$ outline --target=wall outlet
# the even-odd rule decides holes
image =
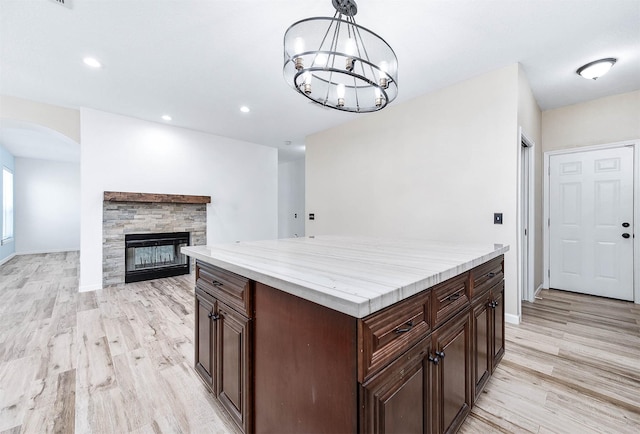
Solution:
[[[315,220],[315,214],[313,213],[309,213],[309,220]]]

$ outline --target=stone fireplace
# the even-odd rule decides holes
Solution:
[[[140,238],[136,235],[152,234],[187,233],[190,245],[206,245],[206,204],[211,202],[210,196],[194,196],[117,192],[105,192],[103,206],[103,286],[125,283],[126,267],[126,236],[137,234],[131,239]],[[168,248],[164,248],[164,256],[168,256]],[[157,261],[164,260],[161,255]]]

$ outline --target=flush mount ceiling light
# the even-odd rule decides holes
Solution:
[[[398,90],[397,81],[397,58],[392,48],[381,37],[356,23],[354,17],[357,12],[357,6],[354,0],[331,0],[336,12],[333,18],[325,17],[313,17],[296,22],[287,29],[284,36],[284,77],[288,84],[301,94],[318,104],[338,110],[359,113],[378,111],[385,107],[396,98]]]
[[[246,106],[241,106],[240,109],[240,111],[244,113],[248,113],[250,112],[250,108]]]
[[[590,79],[595,80],[608,72],[615,63],[616,63],[617,59],[613,58],[606,58],[591,62],[578,68],[576,73],[586,79]]]
[[[172,119],[172,117],[168,115],[164,115],[163,114],[162,119],[166,121],[171,121]]]

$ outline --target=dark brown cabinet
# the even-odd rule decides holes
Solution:
[[[491,301],[489,306],[491,310],[490,320],[491,334],[491,352],[492,356],[491,365],[491,371],[493,372],[499,363],[503,356],[505,351],[505,335],[504,330],[505,326],[504,315],[504,280],[491,289]]]
[[[248,423],[249,396],[251,395],[249,376],[250,342],[249,319],[223,304],[219,303],[217,313],[218,317],[216,321],[217,333],[214,351],[217,366],[216,373],[216,395],[222,405],[239,426],[246,430]]]
[[[427,337],[410,349],[407,353],[396,360],[378,374],[360,386],[360,432],[385,434],[396,433],[426,433],[430,432],[433,389],[432,384],[432,370],[434,366],[432,362],[431,339]]]
[[[434,428],[432,432],[441,433],[456,432],[468,414],[472,405],[471,396],[471,338],[470,321],[468,310],[464,310],[459,314],[434,332],[433,336],[435,355],[439,360],[434,369],[434,399],[435,409],[433,417]]]
[[[473,401],[477,400],[485,386],[488,379],[498,365],[504,354],[504,283],[503,280],[474,300],[471,313],[472,337],[472,354],[473,362],[472,375]]]
[[[252,365],[251,352],[252,337],[251,320],[251,285],[248,280],[215,267],[199,263],[196,269],[195,309],[196,315],[195,322],[197,326],[195,332],[195,369],[230,416],[244,432],[250,432],[252,413],[251,404],[252,388],[251,369]]]
[[[491,300],[491,293],[487,292],[474,301],[471,313],[472,339],[472,366],[472,380],[473,398],[474,402],[479,396],[492,372],[491,341],[491,326],[490,309],[489,304]]]
[[[358,432],[363,433],[452,433],[458,430],[504,354],[504,285],[503,260],[501,256],[363,318],[358,319],[266,285],[199,261],[196,268],[196,295],[195,368],[231,417],[245,433],[279,432],[286,433]]]
[[[215,360],[213,347],[214,349],[215,336],[214,323],[211,319],[215,311],[215,299],[203,292],[196,289],[195,296],[195,358],[195,368],[200,376],[210,389],[213,389],[213,376],[215,371],[214,360]]]

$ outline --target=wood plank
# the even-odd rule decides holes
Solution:
[[[150,193],[128,192],[122,192],[104,191],[104,201],[113,202],[131,202],[154,203],[169,203],[192,204],[204,204],[211,203],[211,196],[164,194]]]

